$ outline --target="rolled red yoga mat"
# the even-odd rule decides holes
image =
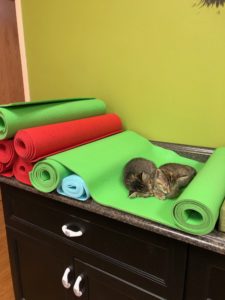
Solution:
[[[12,177],[13,175],[13,171],[12,169],[15,162],[17,158],[17,155],[15,151],[14,146],[13,140],[4,140],[0,141],[0,175],[7,177]]]
[[[19,181],[28,185],[32,185],[29,178],[29,173],[32,169],[34,164],[30,163],[31,162],[26,162],[22,159],[21,158],[17,158],[16,162],[14,164],[13,169],[13,173],[16,179]]]
[[[122,124],[120,118],[115,114],[104,114],[106,115],[97,116],[83,119],[60,123],[25,129],[18,131],[14,139],[15,150],[19,156],[27,161],[36,161],[48,156],[94,141],[122,131]]]

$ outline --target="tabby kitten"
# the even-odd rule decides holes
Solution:
[[[124,168],[124,183],[125,185],[129,191],[129,196],[130,198],[141,197],[148,197],[153,196],[153,191],[154,181],[156,169],[157,169],[155,165],[152,161],[142,158],[134,158],[127,163]]]
[[[196,173],[195,169],[189,166],[180,164],[173,163],[163,164],[160,168],[157,169],[155,173],[153,193],[154,193],[154,196],[161,200],[168,198],[168,199],[172,198],[176,198],[181,192],[183,187],[187,186],[190,181],[192,180]]]

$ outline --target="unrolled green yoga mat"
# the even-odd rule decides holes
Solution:
[[[9,138],[13,137],[18,130],[26,128],[50,124],[84,118],[97,115],[104,114],[106,109],[103,101],[98,99],[83,98],[71,99],[39,101],[1,105],[0,108],[0,140]]]
[[[118,209],[175,228],[194,234],[206,234],[213,230],[219,214],[219,209],[225,194],[225,148],[217,149],[205,165],[196,161],[182,157],[174,152],[154,145],[146,139],[134,132],[130,131],[124,132],[68,151],[57,154],[37,163],[30,175],[31,181],[34,187],[43,192],[49,192],[54,190],[64,175],[63,173],[70,171],[77,174],[82,177],[85,181],[93,199],[100,204]],[[153,197],[147,198],[138,198],[132,199],[128,198],[128,192],[123,183],[123,168],[126,163],[134,157],[142,157],[154,161],[158,167],[164,163],[173,162],[180,163],[189,165],[195,168],[198,172],[196,176],[180,196],[179,199],[170,199],[163,201],[157,199]]]

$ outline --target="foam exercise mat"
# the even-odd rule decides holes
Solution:
[[[218,227],[219,231],[224,232],[225,234],[225,201],[224,201],[220,209],[220,213]]]
[[[14,143],[12,139],[8,140],[6,140],[0,141],[0,163],[6,164],[10,162],[15,154]]]
[[[29,161],[36,161],[47,156],[67,150],[93,141],[122,131],[122,124],[120,118],[115,114],[107,114],[103,115],[76,120],[48,125],[19,130],[15,136],[14,141],[15,149],[18,155],[22,158]]]
[[[18,157],[13,166],[13,174],[17,180],[25,184],[30,185],[31,185],[30,179],[29,177],[29,173],[33,168],[33,163],[24,161],[24,160],[19,157]]]
[[[26,102],[23,101],[19,102],[20,101],[10,103],[2,104],[0,104],[0,107],[13,107],[30,106],[35,106],[41,104],[53,103],[64,102],[75,101],[90,100],[94,100],[97,98],[90,97],[86,98],[86,97],[84,98],[75,98],[57,99],[39,100],[32,101]]]
[[[14,144],[12,139],[10,140],[6,140],[0,141],[0,175],[7,177],[12,177],[13,175],[13,166],[17,158],[17,155],[14,148]]]
[[[103,101],[98,99],[86,99],[69,99],[50,101],[40,101],[21,103],[17,103],[9,105],[0,105],[0,140],[13,137],[18,130],[26,128],[67,121],[84,118],[92,116],[104,114],[105,112],[105,105]]]
[[[215,150],[198,174],[191,183],[189,187],[186,188],[175,203],[173,211],[173,215],[176,223],[179,227],[185,231],[192,232],[192,228],[196,234],[204,234],[212,231],[219,216],[221,206],[225,195],[225,147],[222,147]]]
[[[164,149],[151,143],[146,139],[134,132],[130,131],[126,131],[113,136],[61,153],[57,154],[37,163],[30,175],[32,185],[39,190],[45,192],[53,191],[65,176],[65,172],[75,173],[83,178],[88,188],[93,199],[100,204],[111,207],[175,228],[194,234],[206,234],[212,231],[218,218],[220,206],[223,200],[225,193],[225,148],[221,148],[214,152],[207,163],[205,164],[183,157],[170,150]],[[147,198],[139,198],[129,199],[128,192],[123,183],[123,169],[126,163],[131,159],[136,157],[142,157],[154,161],[157,167],[170,162],[185,164],[189,165],[195,168],[198,173],[181,195],[176,199],[159,200],[153,197]],[[178,207],[182,203],[186,204],[182,207]]]
[[[84,181],[81,177],[74,174],[64,177],[61,183],[57,188],[57,192],[62,195],[67,196],[74,199],[82,201],[84,201],[90,198],[90,194],[85,182]]]
[[[30,180],[32,185],[38,189],[39,191],[46,192],[46,193],[54,191],[61,183],[63,179],[64,178],[68,176],[73,174],[74,172],[60,163],[55,160],[51,160],[47,158],[42,161],[36,163],[34,167],[30,173],[29,174]],[[62,152],[64,153],[68,152],[67,150],[66,152]]]

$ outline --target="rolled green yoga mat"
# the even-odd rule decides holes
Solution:
[[[225,232],[225,201],[224,201],[221,207],[220,211],[219,222],[218,226],[218,230],[222,232]]]
[[[185,231],[192,232],[192,229],[195,234],[205,234],[212,231],[219,216],[220,209],[225,195],[225,148],[222,147],[215,150],[198,174],[187,188],[182,193],[174,205],[173,214],[175,221],[178,227]]]
[[[9,138],[13,137],[18,130],[26,128],[55,123],[67,121],[84,118],[97,115],[104,114],[106,109],[103,101],[102,100],[87,98],[83,98],[81,99],[69,99],[46,101],[38,101],[23,103],[17,103],[9,105],[4,105],[0,106],[0,140]]]
[[[30,179],[33,178],[33,179],[35,183],[35,178],[38,178],[42,183],[42,189],[38,189],[44,192],[50,192],[60,185],[62,179],[72,174],[74,172],[72,172],[57,161],[51,160],[51,164],[48,163],[48,159],[46,159],[36,164],[37,166],[35,170],[35,176],[34,178],[31,174]],[[52,189],[53,185],[54,186],[56,187]]]
[[[76,173],[84,179],[93,199],[100,204],[111,207],[175,228],[194,234],[206,234],[213,230],[219,214],[219,208],[223,200],[225,193],[225,148],[218,149],[211,157],[205,165],[196,161],[182,157],[174,152],[154,145],[146,139],[132,131],[125,131],[125,132],[52,156],[36,164],[30,176],[32,184],[39,190],[45,192],[53,191],[57,187],[59,180],[55,181],[52,174],[57,173],[59,178],[63,178],[58,170],[58,166],[54,166],[55,162],[59,163],[66,170]],[[147,198],[138,198],[132,199],[128,198],[128,192],[123,183],[122,177],[124,165],[133,157],[142,157],[153,161],[159,166],[165,163],[172,162],[190,165],[198,171],[197,175],[180,196],[178,200],[172,199],[161,201],[153,197]],[[182,202],[187,204],[183,207],[185,211],[180,213],[186,223],[184,225],[177,216],[176,212]],[[45,173],[45,179],[41,174]]]

